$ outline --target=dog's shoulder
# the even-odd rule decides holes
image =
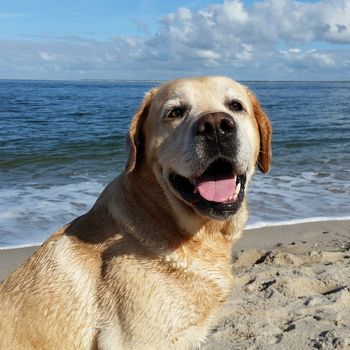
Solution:
[[[99,273],[97,263],[98,253],[91,254],[92,249],[80,243],[72,236],[68,235],[69,224],[57,231],[13,274],[0,285],[0,312],[6,323],[0,322],[0,332],[1,346],[11,349],[23,348],[27,349],[42,348],[86,348],[93,340],[96,334],[97,311],[95,307],[96,284]],[[17,330],[22,328],[27,330],[19,335]]]

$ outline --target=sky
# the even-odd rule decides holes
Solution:
[[[193,75],[227,75],[240,80],[350,80],[350,0],[320,0],[316,1],[272,0],[252,0],[248,1],[234,0],[219,1],[201,0],[196,1],[132,0],[125,1],[111,0],[0,0],[0,79],[49,79],[70,80],[89,79],[164,80]]]

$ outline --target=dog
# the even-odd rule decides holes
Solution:
[[[131,122],[127,137],[128,159],[124,171],[104,189],[91,210],[54,233],[27,262],[0,285],[0,349],[37,349],[132,350],[143,349],[194,349],[200,347],[213,325],[218,309],[228,298],[232,289],[231,252],[232,244],[241,234],[248,216],[246,192],[256,166],[265,174],[269,171],[271,159],[271,125],[254,94],[246,87],[228,78],[211,76],[180,79],[163,84],[149,91]]]

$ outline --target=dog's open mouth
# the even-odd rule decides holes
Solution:
[[[173,187],[182,197],[185,201],[189,202],[199,209],[203,214],[220,218],[234,214],[239,208],[244,196],[244,191],[246,180],[246,174],[236,174],[232,163],[224,159],[218,159],[211,163],[200,176],[193,178],[186,178],[174,173],[170,174],[169,179]]]

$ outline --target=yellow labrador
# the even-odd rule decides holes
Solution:
[[[124,172],[107,186],[90,211],[54,233],[30,259],[0,286],[0,349],[101,349],[189,349],[198,348],[212,326],[217,310],[229,295],[233,281],[230,261],[232,241],[240,236],[247,218],[246,191],[256,164],[264,174],[270,169],[271,126],[254,95],[245,87],[225,77],[196,77],[166,83],[148,93],[131,123],[128,136],[129,158]]]

